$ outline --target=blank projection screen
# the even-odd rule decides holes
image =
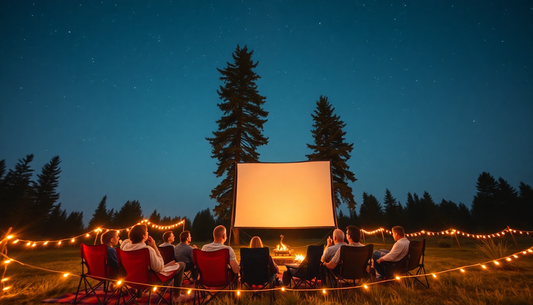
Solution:
[[[331,169],[329,161],[312,161],[308,162],[288,163],[237,163],[236,192],[234,222],[233,226],[237,228],[302,228],[325,227],[335,227],[335,214],[332,193]]]

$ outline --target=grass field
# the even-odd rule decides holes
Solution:
[[[466,268],[465,272],[455,271],[438,274],[437,278],[430,277],[430,289],[426,289],[419,285],[414,285],[406,280],[374,285],[367,289],[359,289],[341,292],[329,291],[325,294],[321,292],[277,292],[276,304],[424,304],[533,304],[533,252],[523,256],[520,251],[519,258],[508,262],[503,262],[498,266],[491,262],[487,264],[487,270],[477,266]],[[11,251],[7,254],[12,258],[27,265],[23,265],[13,262],[8,265],[5,277],[9,278],[4,284],[12,287],[0,295],[0,304],[39,304],[43,299],[55,297],[76,290],[79,279],[76,275],[81,273],[79,248],[74,246],[57,248]],[[426,271],[431,274],[459,267],[490,261],[476,246],[480,241],[473,239],[460,238],[461,251],[454,239],[448,239],[449,248],[438,247],[439,237],[427,238],[426,259]],[[250,300],[248,294],[244,293],[238,298],[239,304],[269,304],[268,298]],[[366,244],[373,243],[375,249],[388,248],[392,245],[392,239],[387,240],[384,246],[382,239],[366,239]],[[519,236],[518,241],[521,250],[527,249],[533,245],[533,236]],[[302,241],[298,244],[290,244],[296,249],[296,253],[305,254],[306,245],[316,241]],[[518,252],[513,241],[509,238],[507,255]],[[264,241],[267,246],[273,247],[278,241]],[[58,273],[37,269],[28,265],[58,271]],[[231,302],[229,298],[218,303]],[[64,272],[73,274],[65,278]],[[237,256],[240,252],[235,247]],[[4,263],[0,272],[4,271]]]

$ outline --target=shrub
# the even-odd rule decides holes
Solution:
[[[449,248],[451,247],[451,243],[448,240],[444,239],[440,239],[437,243],[438,247],[441,248]]]

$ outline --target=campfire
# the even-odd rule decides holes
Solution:
[[[288,255],[286,256],[291,256],[294,251],[287,245],[283,243],[283,241],[284,235],[280,235],[280,242],[277,246],[273,251],[276,256],[283,256]]]

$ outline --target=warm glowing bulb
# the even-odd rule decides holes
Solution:
[[[45,241],[47,242],[44,242],[44,245],[47,245],[49,241]]]
[[[25,245],[28,246],[32,245],[31,244],[31,242],[29,242]]]
[[[507,261],[511,261],[511,258],[509,257],[506,258]]]
[[[32,247],[35,247],[36,245],[36,243],[34,243],[33,242]]]
[[[514,258],[518,258],[518,256],[517,255],[513,255]]]
[[[482,268],[485,269],[486,269],[486,266],[485,265],[481,265]]]
[[[87,233],[86,236],[87,237],[91,236]]]
[[[529,249],[528,248],[528,252],[532,253],[533,251],[533,250]]]
[[[6,281],[10,279],[8,278],[2,278],[1,282],[5,282]]]
[[[283,293],[285,291],[285,287],[282,287],[281,290]]]
[[[65,278],[69,276],[69,273],[64,273],[63,275]]]
[[[11,262],[11,260],[9,259],[7,260],[5,260],[4,263],[7,264]]]
[[[460,271],[464,273],[465,271],[465,270],[461,268]]]
[[[368,289],[368,286],[366,284],[362,286],[365,287],[363,288]]]
[[[237,294],[237,296],[240,296],[240,291],[238,289]]]
[[[119,280],[117,283],[118,287],[119,286],[122,284],[122,280]]]
[[[499,265],[499,262],[498,261],[494,261],[494,264]]]
[[[400,277],[398,276],[396,276],[396,280],[400,280]]]
[[[326,290],[324,289],[322,290],[323,294],[326,294]]]
[[[5,238],[9,239],[12,239],[13,237],[13,235],[10,235]]]
[[[62,241],[60,241],[59,240],[58,245],[61,245]]]
[[[153,289],[154,292],[157,291],[157,287],[156,285]]]
[[[7,286],[9,287],[5,287],[4,286],[3,291],[5,291],[11,288],[11,286]]]
[[[71,242],[74,242],[75,240],[75,238],[73,238],[72,237]]]
[[[188,295],[190,295],[192,290],[190,288],[187,292]]]
[[[13,244],[18,243],[20,241],[18,239],[14,241]]]
[[[435,279],[437,277],[436,274],[433,273],[432,275]]]
[[[525,251],[522,252],[523,254],[527,254],[527,252]]]

